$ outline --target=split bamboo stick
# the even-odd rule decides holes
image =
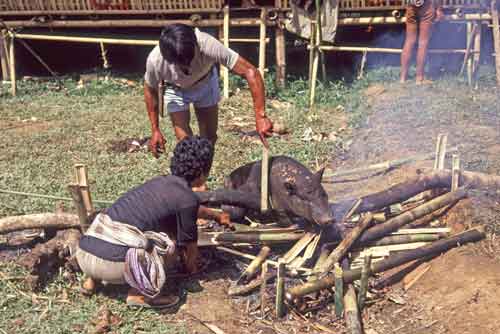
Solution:
[[[285,314],[284,296],[285,290],[285,264],[283,260],[279,258],[278,263],[277,273],[276,292],[276,315],[278,318],[282,318]]]

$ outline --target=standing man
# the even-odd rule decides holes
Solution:
[[[191,188],[199,186],[205,182],[213,155],[213,146],[207,139],[195,136],[183,139],[176,145],[170,167],[172,175],[158,176],[124,194],[110,207],[98,214],[85,234],[80,240],[76,255],[80,267],[87,277],[83,285],[83,293],[92,294],[97,283],[110,284],[128,284],[130,288],[127,298],[127,305],[161,308],[170,306],[178,302],[178,296],[162,296],[161,292],[166,279],[164,265],[165,261],[170,262],[175,259],[176,249],[182,254],[187,273],[197,272],[197,259],[198,255],[197,240],[198,236],[196,223],[200,201]]]
[[[187,136],[191,136],[189,104],[193,103],[198,123],[200,136],[207,138],[214,145],[217,139],[218,115],[218,103],[220,99],[220,95],[217,71],[214,64],[221,64],[247,80],[252,95],[255,114],[256,129],[263,143],[267,146],[266,136],[271,135],[273,125],[270,119],[265,115],[265,92],[263,79],[258,70],[245,59],[210,35],[183,24],[173,24],[165,27],[162,31],[158,46],[153,49],[147,58],[144,89],[145,102],[152,129],[150,148],[154,156],[158,157],[161,150],[164,150],[165,139],[159,127],[158,104],[158,84],[163,80],[167,84],[164,96],[165,101],[164,106],[170,117],[177,140],[181,140]]]
[[[432,27],[435,20],[440,21],[444,15],[441,6],[436,2],[439,0],[410,0],[406,10],[406,36],[401,58],[401,64],[400,83],[406,82],[410,62],[413,50],[418,37],[418,46],[416,60],[416,84],[422,84],[431,82],[426,80],[424,75],[426,58],[428,47],[432,32]]]

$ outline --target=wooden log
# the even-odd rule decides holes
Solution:
[[[500,29],[498,9],[497,5],[497,1],[491,1],[491,14],[493,37],[493,41],[495,53],[495,66],[496,72],[497,86],[500,86]]]
[[[79,185],[87,215],[88,215],[94,212],[94,207],[92,201],[89,187],[88,182],[88,176],[87,167],[82,164],[75,164],[74,169],[75,167],[75,183]]]
[[[84,202],[81,190],[79,185],[75,184],[70,184],[68,188],[73,199],[73,203],[77,212],[80,224],[80,227],[83,233],[84,232],[86,231],[90,224],[88,220],[87,212],[85,208]]]
[[[261,288],[260,292],[261,302],[261,317],[263,318],[265,317],[266,299],[266,295],[267,279],[266,279],[268,271],[268,266],[267,262],[264,261],[262,264],[261,275]]]
[[[285,264],[283,260],[279,258],[278,263],[277,273],[276,290],[276,315],[278,318],[282,318],[285,314],[284,296],[285,290]]]
[[[343,317],[342,316],[342,314],[344,310],[344,305],[343,300],[344,296],[343,281],[343,271],[339,264],[340,263],[335,263],[334,267],[334,271],[335,293],[334,299],[335,303],[335,314],[337,318]]]
[[[77,229],[70,229],[62,231],[58,231],[55,237],[44,243],[36,245],[31,252],[23,254],[18,258],[17,263],[28,269],[29,273],[27,280],[33,290],[41,288],[58,270],[62,266],[66,265],[68,260],[75,254],[76,250],[81,234]]]
[[[261,213],[265,213],[268,211],[269,195],[269,190],[268,192],[269,186],[269,148],[262,144],[262,152],[261,175],[261,200],[260,207]]]
[[[347,253],[351,247],[355,242],[364,230],[368,228],[372,221],[372,214],[365,214],[360,223],[354,228],[351,231],[341,242],[337,247],[328,257],[321,267],[320,270],[321,273],[326,273],[332,269],[335,263],[338,263]]]
[[[383,191],[362,197],[362,202],[355,213],[368,211],[373,212],[381,209],[392,204],[402,202],[424,191],[432,189],[443,188],[451,188],[451,171],[446,169],[427,172],[410,179],[404,182],[395,185]],[[459,184],[467,184],[468,187],[474,189],[500,189],[500,176],[486,174],[475,172],[461,171],[459,179]],[[340,206],[351,205],[346,203],[352,203],[352,199],[336,203],[332,203],[333,208]]]
[[[379,224],[365,231],[357,241],[360,244],[372,241],[387,235],[399,229],[405,225],[432,212],[456,202],[461,199],[465,198],[467,194],[466,190],[460,187],[457,191],[445,194],[400,215],[388,220],[385,223]]]
[[[237,283],[244,280],[251,280],[257,272],[257,271],[261,266],[268,256],[271,250],[269,246],[263,246],[259,252],[255,259],[252,260],[252,261],[242,274],[238,280]]]
[[[358,299],[359,310],[362,311],[364,307],[368,290],[368,281],[371,274],[371,256],[372,255],[368,254],[364,256],[364,264],[362,268],[360,284],[360,288],[359,292]]]
[[[358,308],[356,294],[353,284],[347,285],[346,293],[344,297],[344,301],[345,309],[344,318],[348,329],[350,333],[355,334],[363,334],[359,309]]]
[[[447,251],[452,248],[460,246],[470,242],[474,242],[479,241],[485,238],[484,227],[477,227],[430,244],[416,249],[393,255],[386,259],[372,264],[371,269],[371,273],[379,273],[412,261],[418,259],[434,255],[440,254]],[[330,274],[314,282],[308,282],[304,284],[293,287],[286,292],[286,298],[290,301],[302,296],[331,287],[335,285],[335,279],[334,275]],[[361,269],[353,269],[355,270],[344,271],[344,283],[349,284],[361,277]]]
[[[8,233],[28,229],[46,229],[55,230],[73,228],[79,228],[80,223],[77,215],[66,213],[40,213],[38,214],[32,214],[26,215],[5,217],[0,219],[0,234]]]

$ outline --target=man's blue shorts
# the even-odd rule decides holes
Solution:
[[[182,111],[189,111],[189,104],[192,103],[195,108],[203,108],[215,106],[220,100],[219,78],[218,76],[216,67],[213,67],[208,77],[194,87],[193,88],[185,89],[173,87],[167,85],[164,94],[164,104],[166,111],[172,113]]]

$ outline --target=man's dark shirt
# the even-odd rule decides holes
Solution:
[[[142,185],[132,189],[123,195],[109,208],[104,211],[112,220],[137,227],[140,231],[172,232],[176,233],[177,245],[183,247],[187,242],[197,242],[197,228],[196,224],[199,201],[197,197],[189,187],[186,181],[178,177],[170,175],[155,177]],[[128,247],[117,245],[89,236],[82,236],[79,245],[81,249],[105,260],[120,262],[124,261]]]

